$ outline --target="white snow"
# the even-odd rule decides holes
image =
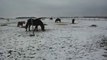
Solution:
[[[93,19],[89,20],[84,18],[83,20],[81,19],[76,19],[75,24],[71,24],[72,22],[72,20],[70,19],[62,19],[62,22],[60,23],[55,23],[54,20],[48,20],[50,19],[41,20],[46,24],[48,24],[45,27],[46,31],[42,32],[41,30],[37,32],[35,32],[35,36],[28,36],[33,33],[31,32],[26,32],[24,28],[17,27],[17,22],[23,20],[11,20],[8,22],[5,20],[0,20],[0,60],[106,60],[107,58],[102,56],[104,54],[105,50],[101,48],[97,42],[97,41],[101,40],[101,36],[105,35],[106,37],[107,35],[107,19]],[[93,24],[98,26],[96,27],[89,27]],[[1,26],[1,24],[7,24],[7,26]],[[24,20],[22,21],[26,21],[28,20]],[[11,50],[11,54],[10,52]],[[40,27],[39,28],[40,30]]]

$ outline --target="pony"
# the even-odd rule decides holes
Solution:
[[[23,24],[25,24],[25,21],[20,21],[17,23],[17,27],[23,27]]]
[[[40,26],[42,31],[45,31],[45,28],[43,22],[42,23],[41,18],[34,19],[30,18],[29,20],[28,18],[25,28],[27,32],[28,27],[30,32],[30,28],[31,24],[33,26],[35,26],[34,32],[35,30],[38,31],[38,26]]]
[[[59,18],[58,17],[55,21],[55,23],[60,22],[61,22],[61,19]]]

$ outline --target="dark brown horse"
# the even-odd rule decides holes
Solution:
[[[75,19],[72,19],[72,24],[76,23],[75,22]]]
[[[23,24],[25,24],[25,21],[20,21],[17,23],[17,27],[23,27]]]
[[[58,17],[55,21],[55,23],[60,22],[61,22],[61,19],[59,18]]]
[[[27,29],[28,27],[30,32],[30,28],[31,24],[33,26],[35,26],[34,32],[36,29],[38,32],[38,26],[40,26],[43,32],[44,30],[45,32],[45,28],[43,23],[40,18],[34,19],[30,18],[29,20],[28,18],[25,28],[27,32]]]

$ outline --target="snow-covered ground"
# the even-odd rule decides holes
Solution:
[[[46,24],[48,24],[45,27],[46,31],[42,32],[44,31],[39,30],[38,32],[35,32],[35,36],[28,36],[33,33],[31,32],[26,32],[24,28],[17,27],[17,22],[20,20],[12,20],[8,21],[4,20],[0,20],[0,60],[107,60],[107,57],[101,56],[106,53],[103,52],[107,52],[107,50],[105,50],[102,48],[100,46],[98,42],[99,41],[101,40],[102,36],[107,36],[107,19],[76,19],[75,24],[71,24],[72,22],[72,20],[70,19],[62,19],[62,22],[60,23],[55,23],[54,20],[53,20],[46,19],[42,21]],[[98,26],[95,27],[91,27],[93,24]],[[7,26],[2,26],[3,24],[7,24]],[[38,28],[40,29],[40,27]]]

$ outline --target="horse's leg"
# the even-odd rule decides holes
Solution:
[[[26,32],[27,30],[27,28],[29,27],[25,26]]]
[[[22,27],[22,24],[20,24],[20,27]]]
[[[38,31],[38,25],[35,25],[35,27],[34,31]]]
[[[25,28],[27,32],[28,27],[27,23],[25,27]]]
[[[22,28],[23,26],[23,22],[21,26]]]
[[[29,25],[28,27],[30,32],[30,26],[32,25]]]
[[[27,27],[26,30],[27,32]]]
[[[61,23],[61,20],[60,21]]]

